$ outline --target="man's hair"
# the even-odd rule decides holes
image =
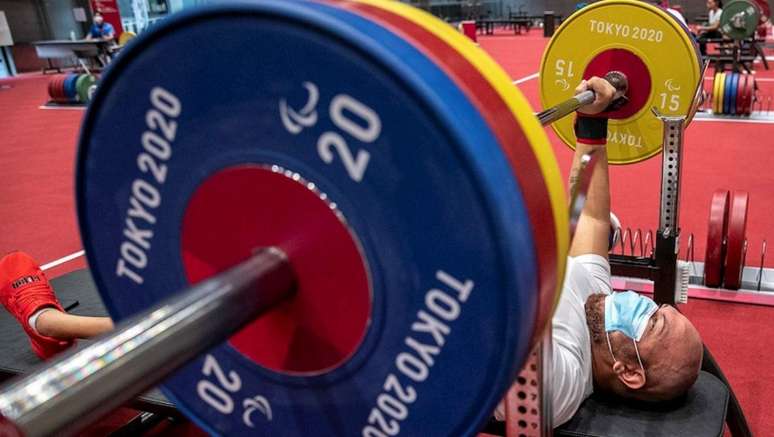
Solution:
[[[93,14],[94,17],[100,16],[104,18],[104,15],[100,12],[98,11]]]
[[[592,343],[599,344],[605,343],[606,341],[604,322],[604,300],[607,295],[603,294],[592,294],[587,300],[584,307],[586,316],[586,320],[589,330]]]

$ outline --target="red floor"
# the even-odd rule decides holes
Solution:
[[[28,251],[42,263],[48,263],[81,250],[74,207],[73,168],[78,130],[83,110],[42,110],[37,107],[46,100],[47,77],[33,75],[0,82],[0,160],[3,169],[0,173],[0,200],[4,219],[0,220],[0,254],[16,248]],[[694,122],[687,131],[681,214],[681,225],[685,233],[694,233],[697,238],[696,256],[702,259],[710,195],[714,189],[724,187],[749,191],[751,196],[748,236],[752,252],[759,250],[762,239],[774,236],[774,188],[774,160],[768,157],[774,125],[709,122]],[[774,308],[694,300],[682,308],[695,323],[726,372],[757,435],[774,434],[774,419],[767,408],[774,400],[774,379],[765,376],[772,367],[766,360],[774,348],[774,336],[765,336]],[[656,157],[643,163],[612,168],[611,175],[614,209],[626,227],[651,229],[657,226],[660,167],[660,159]],[[528,77],[537,72],[542,51],[546,41],[538,32],[523,36],[497,36],[480,38],[481,46],[498,60],[515,80]],[[563,173],[567,174],[572,152],[547,129]],[[520,84],[519,88],[532,103],[534,108],[539,108],[538,79],[533,78]],[[81,257],[49,270],[49,275],[54,276],[85,266]],[[771,95],[774,73],[764,72],[759,75],[764,95]],[[774,266],[773,254],[767,261],[767,266]]]

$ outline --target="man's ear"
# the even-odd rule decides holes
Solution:
[[[622,383],[630,389],[635,390],[642,388],[646,383],[646,377],[644,371],[639,367],[630,367],[617,359],[613,365],[613,370],[621,383]]]

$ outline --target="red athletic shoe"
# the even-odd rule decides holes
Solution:
[[[35,332],[29,325],[29,318],[37,311],[46,307],[52,307],[64,312],[45,275],[39,266],[28,254],[21,252],[12,252],[0,259],[0,300],[5,308],[17,319],[29,337],[33,351],[42,359],[47,359],[68,348],[73,344],[74,340],[61,340],[50,337],[43,336]]]

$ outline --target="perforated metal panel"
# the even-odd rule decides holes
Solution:
[[[552,435],[552,422],[550,378],[545,377],[551,363],[551,331],[550,326],[544,334],[543,341],[537,344],[508,392],[506,399],[506,427],[507,437],[539,437]]]

